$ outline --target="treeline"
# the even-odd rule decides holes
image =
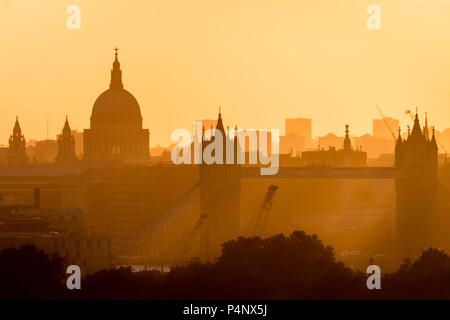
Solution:
[[[5,249],[0,254],[0,298],[7,299],[446,299],[450,298],[450,257],[443,251],[429,248],[414,263],[407,258],[395,273],[382,275],[381,290],[368,290],[366,284],[367,275],[347,268],[342,262],[336,261],[332,247],[323,245],[316,235],[307,235],[301,231],[296,231],[287,237],[283,235],[278,235],[264,239],[256,237],[238,239],[224,244],[221,256],[215,264],[193,264],[174,268],[169,272],[150,271],[132,272],[131,268],[124,268],[104,270],[88,276],[82,280],[82,290],[68,290],[64,281],[67,277],[64,260],[56,256],[49,257],[42,251],[30,246],[25,246],[19,249]]]

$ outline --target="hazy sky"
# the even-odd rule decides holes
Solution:
[[[92,105],[99,94],[108,88],[114,46],[118,46],[125,88],[134,94],[140,104],[145,127],[151,130],[151,146],[169,144],[171,131],[177,128],[192,128],[194,119],[215,118],[220,104],[226,124],[243,128],[280,128],[284,134],[284,118],[289,117],[309,117],[313,119],[313,136],[322,135],[331,131],[342,135],[347,122],[353,135],[371,132],[371,120],[379,116],[375,107],[378,103],[386,114],[400,119],[403,127],[409,122],[404,110],[418,106],[421,112],[428,111],[430,122],[440,130],[450,126],[450,0],[444,0],[211,0],[69,0],[0,0],[0,143],[6,143],[18,114],[26,138],[46,138],[46,118],[50,122],[50,139],[61,130],[66,114],[74,130],[88,128]],[[68,30],[66,9],[71,3],[81,6],[81,30]],[[381,30],[368,30],[366,9],[371,3],[381,7]]]

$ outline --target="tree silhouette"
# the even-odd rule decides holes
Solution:
[[[430,248],[423,252],[419,259],[412,263],[410,259],[406,258],[403,263],[397,271],[387,275],[383,278],[385,298],[398,299],[450,299],[450,257],[442,250]]]
[[[431,248],[426,251],[414,262],[407,258],[396,272],[383,275],[381,290],[368,290],[366,286],[367,275],[360,272],[355,272],[336,261],[332,247],[324,245],[316,235],[307,235],[302,231],[296,231],[287,237],[281,234],[263,239],[258,237],[240,238],[223,244],[222,254],[216,263],[192,263],[186,266],[173,267],[167,274],[157,271],[133,272],[130,267],[102,270],[83,279],[82,290],[66,290],[65,285],[66,276],[62,257],[50,256],[33,246],[25,246],[19,249],[6,249],[0,252],[0,299],[47,299],[51,298],[68,299],[136,299],[450,299],[450,256],[441,250]]]
[[[316,235],[307,235],[302,231],[295,231],[288,238],[281,234],[270,237],[266,239],[254,238],[242,238],[224,244],[222,254],[217,264],[229,278],[229,283],[237,284],[247,282],[245,298],[257,297],[262,298],[282,298],[286,299],[295,298],[340,298],[349,297],[358,298],[362,291],[364,283],[362,274],[355,273],[346,267],[340,262],[336,262],[332,246],[324,246]]]
[[[310,236],[301,231],[296,231],[288,237],[280,234],[264,239],[257,237],[246,238],[242,237],[224,244],[221,257],[215,264],[193,264],[173,268],[168,274],[153,273],[133,273],[130,268],[111,271],[103,271],[87,277],[86,282],[89,297],[97,298],[102,297],[125,298],[188,299],[273,299],[360,298],[366,292],[364,275],[351,271],[340,262],[336,262],[332,247],[326,246],[314,235]],[[113,283],[115,288],[110,287]]]
[[[13,248],[5,249],[0,252],[0,298],[5,299],[37,299],[58,298],[62,297],[63,289],[63,280],[65,276],[65,271],[63,265],[63,259],[55,255],[50,257],[43,251],[38,249],[34,246],[24,246],[19,249]]]

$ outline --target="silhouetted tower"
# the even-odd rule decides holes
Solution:
[[[396,180],[397,214],[397,234],[396,236],[399,249],[402,253],[409,254],[413,254],[418,253],[426,249],[433,243],[432,230],[434,223],[436,223],[436,206],[435,206],[438,181],[437,171],[438,167],[438,149],[433,128],[431,140],[427,138],[428,123],[426,123],[424,132],[421,130],[417,113],[416,114],[412,130],[408,135],[407,139],[402,140],[400,133],[395,148],[395,166],[403,171],[405,176]]]
[[[241,187],[240,170],[236,160],[237,156],[238,148],[237,138],[231,136],[229,130],[225,131],[220,110],[216,129],[209,138],[203,133],[202,138],[202,151],[218,137],[216,132],[221,131],[223,142],[223,164],[204,164],[200,165],[200,183],[201,187],[200,214],[208,216],[203,225],[200,235],[200,256],[202,260],[212,261],[215,258],[219,257],[221,253],[221,245],[225,242],[236,238],[239,234],[240,220],[240,191]],[[233,147],[234,155],[233,160],[233,164],[226,164],[226,143]]]
[[[25,138],[21,131],[20,124],[16,115],[16,120],[13,132],[9,139],[8,160],[8,165],[26,165],[28,162],[28,158],[26,154],[26,143]]]
[[[343,150],[346,151],[352,151],[352,147],[351,142],[349,135],[349,125],[346,125],[345,128],[346,128],[345,132],[345,136],[343,146]]]
[[[120,90],[123,89],[122,76],[122,72],[120,68],[120,63],[118,59],[118,49],[117,47],[113,50],[115,50],[115,59],[113,63],[113,68],[111,71],[110,89],[116,90]]]
[[[423,130],[423,134],[426,141],[430,141],[429,134],[429,130],[427,120],[427,113],[425,113],[425,125]]]
[[[75,149],[75,139],[71,131],[67,116],[66,115],[66,120],[61,134],[57,136],[58,148],[58,152],[55,161],[59,163],[69,163],[77,160]]]
[[[359,149],[354,149],[352,145],[351,139],[349,135],[349,125],[345,125],[345,135],[343,143],[343,147],[338,152],[332,153],[334,160],[334,164],[332,165],[339,166],[349,167],[362,166],[366,166],[367,160],[367,153]],[[342,189],[349,190],[350,186],[349,181],[341,181],[340,184]]]

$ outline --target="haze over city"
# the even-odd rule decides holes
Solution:
[[[332,132],[343,136],[343,124],[348,123],[354,136],[369,133],[372,119],[380,117],[374,105],[379,104],[386,115],[399,119],[405,131],[410,119],[404,112],[419,106],[419,113],[428,112],[428,120],[439,130],[447,129],[450,117],[450,45],[448,40],[450,3],[445,0],[423,1],[379,1],[382,18],[381,30],[369,30],[366,26],[366,9],[372,1],[283,1],[283,5],[270,1],[135,1],[132,6],[123,1],[77,1],[81,8],[81,30],[66,29],[68,1],[16,1],[3,1],[0,12],[2,103],[5,107],[0,122],[0,143],[6,144],[17,114],[27,139],[45,139],[48,119],[50,140],[60,133],[65,116],[69,116],[72,129],[82,130],[89,127],[90,110],[99,92],[105,89],[111,66],[111,48],[117,45],[120,49],[124,86],[135,95],[141,107],[144,127],[151,130],[150,146],[169,145],[171,132],[177,128],[192,129],[194,119],[216,118],[217,106],[221,105],[229,123],[244,128],[280,128],[283,135],[285,118],[302,117],[313,119],[312,133],[315,137]]]
[[[450,0],[282,0],[201,0],[69,1],[0,0],[0,92],[2,111],[0,122],[0,301],[13,299],[90,300],[173,300],[159,305],[167,319],[204,315],[245,316],[253,313],[276,320],[271,300],[343,300],[450,299],[450,91]],[[155,316],[155,309],[144,303],[148,315]],[[299,307],[292,315],[305,312]],[[229,301],[252,300],[238,304]]]

